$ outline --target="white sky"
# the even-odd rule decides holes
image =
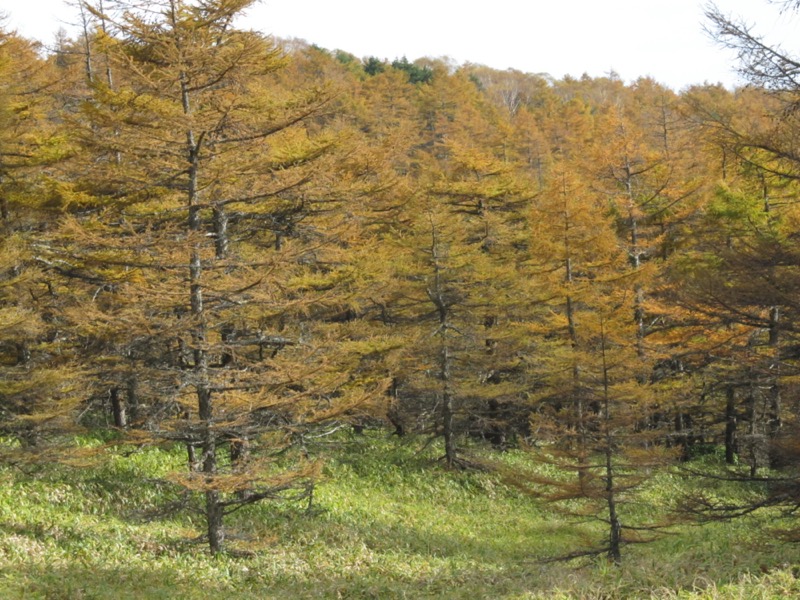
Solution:
[[[703,31],[703,0],[405,0],[395,3],[375,0],[262,0],[239,25],[284,38],[296,37],[329,49],[340,48],[361,57],[370,56],[392,59],[406,55],[411,60],[424,56],[448,57],[459,63],[474,62],[500,69],[512,68],[531,73],[548,73],[557,78],[582,75],[601,76],[614,69],[626,82],[647,75],[678,90],[693,83],[720,82],[732,87],[738,81],[733,71],[736,56],[714,44]],[[64,0],[0,0],[0,10],[9,16],[8,26],[27,36],[50,43],[60,25],[70,31],[75,12]],[[723,13],[741,17],[770,42],[782,42],[790,52],[800,26],[800,17],[779,14],[778,8],[766,0],[716,0]]]

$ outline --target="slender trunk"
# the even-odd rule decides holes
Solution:
[[[773,306],[770,310],[769,333],[769,345],[772,350],[772,359],[769,366],[769,370],[772,375],[772,383],[769,390],[769,403],[767,419],[768,421],[768,434],[771,439],[776,437],[779,433],[782,425],[781,412],[782,404],[780,378],[780,371],[781,367],[779,355],[780,329],[780,310],[778,306]]]
[[[110,89],[112,89],[114,85],[110,58],[107,52],[105,54],[105,70],[106,82]],[[104,35],[108,35],[107,20],[104,17],[100,19],[101,29]],[[105,14],[104,5],[103,1],[100,0],[99,5],[100,14]]]
[[[400,412],[399,403],[399,383],[396,377],[392,379],[392,382],[387,393],[389,397],[389,404],[387,412],[387,417],[390,422],[395,428],[393,435],[397,435],[399,437],[404,437],[406,434],[406,425]]]
[[[222,347],[220,361],[220,366],[225,367],[234,364],[236,360],[236,357],[233,350],[232,343],[235,337],[235,328],[233,324],[229,323],[224,323],[220,329],[220,338],[222,343]]]
[[[585,464],[587,460],[587,437],[584,400],[580,384],[580,366],[573,355],[572,374],[572,383],[575,405],[578,454],[578,478],[581,485],[585,482],[586,475]],[[574,280],[570,233],[571,227],[571,213],[569,209],[569,200],[570,196],[565,179],[562,175],[562,215],[564,226],[563,230],[564,260],[564,281],[569,289]],[[570,343],[573,351],[577,351],[579,343],[576,324],[574,303],[571,295],[568,291],[565,300],[565,305]]]
[[[89,30],[89,17],[86,13],[86,9],[81,1],[78,5],[80,14],[82,30],[82,39],[84,47],[84,69],[87,83],[91,85],[94,80],[92,53]]]
[[[617,513],[616,504],[616,499],[614,485],[614,476],[612,454],[610,448],[606,448],[606,486],[607,502],[609,514],[609,556],[616,565],[621,564],[621,547],[622,543],[621,526]]]
[[[643,286],[637,283],[634,287],[634,316],[636,327],[636,341],[637,355],[640,359],[645,357],[645,347],[644,343],[645,333],[644,289]]]
[[[487,424],[482,427],[482,435],[491,442],[494,447],[499,448],[503,448],[506,441],[506,431],[507,425],[501,411],[501,403],[495,398],[490,398],[487,402]],[[496,315],[487,315],[484,319],[484,326],[486,333],[485,345],[487,354],[490,356],[496,355],[497,340],[491,336],[491,331],[498,323],[498,319]],[[495,378],[494,369],[490,367],[483,378],[484,384],[492,384],[498,382],[499,378]]]
[[[229,240],[228,229],[229,217],[222,206],[214,206],[213,211],[213,219],[215,246],[215,258],[219,260],[227,258],[229,249]]]
[[[195,388],[198,401],[198,413],[202,430],[202,470],[206,477],[207,484],[213,487],[213,480],[217,470],[217,437],[213,428],[214,414],[213,398],[209,382],[208,356],[205,349],[206,339],[202,290],[200,280],[202,272],[202,264],[196,250],[192,255],[190,271],[192,313],[197,319],[198,323],[193,334],[195,346],[194,351],[194,373],[196,381]],[[219,492],[210,488],[206,493],[206,515],[208,530],[209,547],[212,554],[216,554],[221,551],[224,538],[222,523],[223,516]]]
[[[678,409],[675,415],[674,420],[674,437],[677,444],[681,445],[683,436],[683,415],[680,409]],[[672,442],[667,438],[667,445],[668,447],[672,446]],[[660,419],[660,413],[655,413],[654,418]],[[659,427],[659,423],[657,421],[652,424],[656,427]]]
[[[768,430],[770,438],[776,438],[782,428],[781,408],[782,404],[781,389],[780,385],[776,382],[769,387],[769,403],[768,426]]]
[[[626,155],[625,160],[625,179],[624,183],[628,202],[628,219],[630,231],[630,240],[629,255],[630,263],[634,271],[638,271],[641,267],[642,252],[639,246],[639,224],[636,211],[636,205],[633,184],[633,174],[629,159]],[[644,289],[640,283],[636,283],[634,287],[634,319],[636,326],[636,341],[637,355],[642,359],[645,354],[644,344],[645,328]]]
[[[105,62],[105,75],[106,83],[109,89],[110,90],[114,88],[114,83],[110,58],[107,52],[104,54]],[[122,162],[122,154],[120,150],[116,150],[114,156],[115,164],[119,166]],[[101,29],[104,35],[108,35],[107,23],[105,18],[101,18],[100,21]],[[99,5],[100,12],[104,14],[103,0],[100,0]],[[119,135],[119,130],[115,130],[114,134],[117,138]]]
[[[437,331],[440,341],[440,365],[439,376],[442,387],[441,401],[442,427],[445,446],[445,459],[448,467],[453,467],[457,459],[457,451],[455,442],[454,421],[454,397],[451,368],[452,359],[449,338],[451,328],[450,321],[450,308],[445,299],[443,286],[440,247],[435,225],[431,222],[432,241],[431,254],[434,271],[433,286],[428,288],[428,296],[436,308],[439,318],[439,327]]]
[[[721,177],[723,181],[727,181],[727,154],[724,146],[721,146]]]
[[[726,406],[725,417],[726,421],[725,436],[725,453],[726,463],[732,465],[736,463],[737,448],[736,441],[737,420],[735,402],[735,390],[733,386],[728,386],[726,390]]]
[[[441,375],[443,383],[442,411],[443,425],[443,432],[445,444],[445,454],[446,462],[448,467],[454,467],[456,460],[456,451],[454,428],[454,414],[453,397],[450,366],[451,359],[449,349],[444,340],[441,352]]]
[[[675,414],[674,423],[675,443],[681,447],[681,456],[683,460],[689,459],[688,436],[685,432],[687,418],[679,408]],[[667,439],[667,447],[672,446],[671,440]],[[658,426],[657,422],[655,425]]]
[[[216,491],[210,490],[206,492],[206,510],[207,532],[209,543],[209,548],[212,555],[217,555],[223,550],[225,537],[223,522],[223,507],[220,501],[220,494]]]
[[[577,429],[579,436],[579,446],[583,449],[586,445],[586,433],[585,428],[583,396],[580,389],[580,367],[576,359],[573,356],[572,373],[572,380],[573,392],[575,396],[576,408]],[[568,324],[568,331],[572,349],[577,351],[578,345],[578,341],[575,320],[575,314],[573,302],[571,296],[567,295],[566,300],[566,309]]]
[[[191,357],[192,351],[188,346],[183,338],[178,338],[177,364],[180,371],[187,371],[193,368]],[[189,438],[186,443],[187,455],[187,463],[190,471],[199,471],[200,465],[196,450],[197,443],[194,432],[190,430]],[[182,412],[182,417],[187,423],[191,421],[191,411],[187,409]]]
[[[749,444],[748,445],[750,464],[750,477],[756,477],[759,466],[759,447],[760,445],[757,434],[758,430],[757,424],[758,414],[756,403],[756,397],[755,390],[751,387],[749,390],[747,402],[747,416],[749,424],[748,431]]]
[[[113,387],[110,391],[110,395],[112,414],[115,428],[126,428],[128,423],[125,404],[118,387]]]
[[[213,397],[210,384],[207,344],[207,328],[204,308],[202,279],[203,265],[200,253],[200,242],[195,242],[191,252],[189,268],[190,302],[192,316],[195,324],[193,331],[194,384],[198,405],[198,414],[201,428],[202,470],[205,475],[208,488],[205,493],[208,542],[211,553],[217,555],[222,549],[224,540],[223,509],[219,492],[213,488],[217,467],[217,436],[214,430],[214,415]],[[186,128],[186,148],[188,168],[187,200],[188,208],[188,230],[193,233],[201,232],[199,185],[200,157],[202,137],[196,138],[193,128]],[[192,112],[189,81],[186,74],[181,71],[179,79],[183,111],[188,117]],[[172,25],[177,26],[176,0],[170,0]]]
[[[609,518],[609,547],[608,554],[616,566],[621,563],[622,528],[617,512],[617,503],[615,483],[615,473],[613,459],[614,443],[611,431],[611,412],[609,382],[609,369],[606,354],[606,341],[604,324],[601,320],[601,344],[603,377],[604,429],[605,480],[606,484],[605,488]]]
[[[771,358],[769,366],[770,382],[767,399],[766,418],[766,431],[770,466],[777,467],[781,460],[776,447],[772,442],[780,434],[782,426],[782,398],[780,348],[780,309],[777,305],[770,308],[769,321],[769,344],[771,351]]]
[[[212,395],[206,384],[198,386],[197,393],[200,419],[203,427],[202,453],[202,471],[206,477],[206,484],[210,487],[205,491],[206,507],[205,515],[207,523],[207,532],[210,552],[215,555],[221,552],[223,548],[225,536],[223,524],[223,508],[221,502],[220,492],[213,488],[214,476],[217,472],[217,436],[213,429],[213,410]]]
[[[575,402],[576,416],[576,426],[579,464],[578,471],[578,477],[581,484],[584,482],[586,474],[585,464],[588,456],[588,449],[586,419],[586,410],[581,385],[580,365],[573,357],[572,372],[572,384]],[[568,294],[566,302],[569,336],[573,350],[577,350],[578,341],[574,315],[574,308],[572,298]],[[568,275],[571,281],[571,273],[568,266]]]

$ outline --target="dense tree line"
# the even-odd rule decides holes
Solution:
[[[796,86],[778,85],[790,59],[757,60],[763,48],[714,12],[722,34],[749,45],[759,86],[732,91],[709,84],[676,93],[647,78],[627,85],[616,77],[563,79],[429,60],[384,62],[299,44],[287,45],[232,25],[253,0],[110,0],[79,3],[83,29],[75,40],[62,36],[49,54],[10,31],[0,31],[0,371],[0,417],[9,461],[70,459],[69,435],[83,428],[116,428],[118,444],[184,444],[188,468],[171,479],[205,516],[212,553],[224,548],[224,516],[246,504],[280,496],[307,497],[318,468],[305,443],[321,426],[385,424],[399,436],[415,432],[441,438],[448,467],[470,466],[462,447],[467,435],[485,439],[499,448],[524,441],[547,449],[548,459],[576,473],[575,480],[532,482],[547,497],[588,499],[588,512],[610,526],[603,550],[618,562],[622,544],[637,541],[644,524],[626,522],[624,498],[657,465],[724,444],[727,461],[748,463],[751,472],[788,463],[796,438],[800,265],[797,244]]]

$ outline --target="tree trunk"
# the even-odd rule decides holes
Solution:
[[[770,373],[773,373],[772,380],[772,384],[769,390],[769,402],[767,416],[767,432],[770,439],[774,439],[779,434],[782,424],[781,414],[782,404],[780,379],[780,364],[779,353],[780,331],[779,327],[780,313],[779,307],[773,306],[770,310],[769,333],[769,345],[772,350],[772,360],[769,366]]]
[[[729,385],[726,390],[726,405],[725,416],[726,420],[725,437],[725,453],[726,463],[732,465],[736,463],[737,449],[736,435],[737,427],[737,421],[735,401],[735,388]]]
[[[758,422],[759,417],[756,402],[756,397],[755,390],[750,386],[747,401],[747,418],[749,422],[748,433],[748,442],[747,446],[750,464],[750,476],[755,478],[760,464],[759,457],[761,446],[758,433]]]
[[[393,435],[397,435],[399,437],[404,437],[406,434],[406,426],[399,409],[399,384],[398,380],[395,376],[387,393],[389,396],[389,405],[387,411],[387,417],[390,422],[395,428]]]
[[[585,467],[587,442],[584,399],[580,387],[580,381],[581,375],[580,366],[573,356],[572,373],[573,390],[576,412],[576,418],[575,429],[577,433],[578,458],[579,464],[577,472],[579,483],[582,487],[586,477],[586,471]],[[569,208],[569,195],[566,182],[562,175],[562,193],[563,241],[565,257],[564,262],[564,280],[569,289],[574,280],[570,231],[572,227],[571,214]],[[571,294],[567,293],[565,300],[565,305],[569,336],[571,348],[576,351],[579,345],[575,315],[575,308]]]
[[[126,428],[128,423],[125,404],[118,387],[113,387],[110,391],[110,395],[112,414],[115,428]]]
[[[219,260],[227,258],[229,250],[229,237],[228,230],[229,218],[227,214],[221,206],[215,205],[213,209],[213,218],[215,249],[215,258]]]
[[[223,549],[225,536],[223,524],[223,508],[220,501],[219,492],[211,490],[206,492],[206,509],[207,531],[210,551],[212,555],[218,555]]]
[[[609,368],[606,356],[606,341],[604,324],[601,319],[601,342],[602,364],[604,414],[603,424],[604,428],[605,486],[607,505],[609,516],[609,547],[608,554],[615,565],[621,564],[621,546],[622,542],[621,525],[617,512],[617,504],[613,455],[615,444],[612,436],[611,421],[611,399],[609,377]]]
[[[607,503],[609,514],[609,549],[608,554],[615,565],[621,564],[621,546],[622,542],[621,529],[621,524],[617,515],[614,474],[611,448],[607,445],[606,452],[606,485]]]
[[[452,384],[451,362],[452,358],[449,337],[451,331],[450,318],[451,309],[445,298],[444,287],[442,279],[442,267],[440,261],[440,254],[441,250],[435,225],[431,221],[431,232],[432,238],[431,249],[432,265],[434,270],[433,285],[427,289],[428,296],[436,309],[439,319],[439,326],[436,332],[440,339],[440,354],[439,377],[442,385],[441,392],[442,405],[441,409],[442,429],[445,446],[445,459],[448,467],[453,467],[456,463],[456,450],[454,426],[454,395]]]
[[[237,438],[229,441],[229,455],[232,467],[235,470],[239,469],[247,458],[249,454],[249,441],[246,436],[241,436]]]
[[[442,413],[446,463],[448,467],[453,467],[456,462],[456,449],[454,427],[454,415],[452,387],[450,368],[450,358],[449,349],[446,344],[446,337],[443,345],[441,357],[442,362],[441,371],[441,375],[443,382]]]
[[[206,514],[209,548],[212,554],[218,554],[222,549],[224,539],[223,520],[223,509],[220,499],[220,493],[213,488],[217,467],[216,433],[213,429],[214,410],[212,392],[210,387],[208,357],[206,349],[207,337],[202,280],[203,266],[198,243],[191,251],[189,270],[189,285],[191,313],[196,323],[192,332],[194,367],[194,384],[198,405],[198,414],[203,432],[201,445],[202,451],[202,470],[206,477]],[[194,131],[190,128],[186,132],[186,151],[188,166],[187,196],[188,214],[188,230],[192,232],[201,232],[201,208],[199,204],[199,177],[201,144],[196,140]],[[179,82],[184,115],[192,114],[189,86],[185,73],[181,73]],[[177,23],[176,3],[170,2],[173,23]],[[192,449],[190,445],[190,458]]]

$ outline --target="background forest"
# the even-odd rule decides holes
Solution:
[[[796,526],[800,343],[800,232],[797,64],[712,9],[708,16],[721,41],[738,48],[752,85],[734,91],[702,84],[677,93],[647,78],[627,84],[615,77],[560,79],[427,59],[387,61],[267,38],[231,25],[252,0],[100,0],[75,6],[84,31],[47,52],[11,31],[0,30],[0,404],[3,549],[0,560],[10,593],[28,597],[92,597],[90,557],[134,561],[151,596],[186,593],[193,576],[206,594],[318,593],[324,597],[387,597],[391,588],[416,597],[456,595],[453,585],[500,597],[609,594],[674,593],[692,586],[708,589],[760,568],[764,579],[744,582],[778,596],[795,593]],[[598,584],[576,579],[572,592],[547,560],[564,558],[595,569]],[[647,579],[642,562],[682,555],[707,534],[713,546]],[[635,588],[613,590],[618,574],[629,554],[641,562],[624,575]],[[273,560],[277,547],[291,548],[311,569]],[[401,557],[402,549],[453,561],[432,566]],[[214,560],[184,545],[199,533]],[[158,587],[165,560],[186,561],[171,575]],[[79,575],[73,580],[41,569],[47,563]],[[114,594],[137,598],[135,578]],[[406,521],[380,525],[386,514],[400,511]],[[349,581],[314,580],[314,568]],[[395,562],[418,567],[417,575],[393,571]],[[435,536],[439,519],[461,528]],[[708,563],[706,580],[698,581],[697,560]],[[362,541],[358,553],[342,541],[350,535]],[[711,520],[705,535],[686,524]],[[751,542],[748,559],[730,549]],[[393,529],[419,528],[417,537]]]

